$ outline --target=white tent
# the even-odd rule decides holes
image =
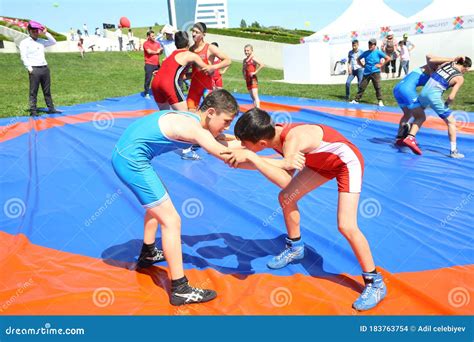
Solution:
[[[375,28],[385,26],[405,24],[409,22],[407,18],[392,9],[382,0],[353,0],[350,6],[334,21],[314,34],[305,38],[305,42],[310,42],[321,36],[328,34],[332,35],[369,28]]]
[[[470,0],[433,0],[433,2],[429,5],[409,18],[409,21],[414,22],[435,20],[464,15],[474,15],[474,1]]]

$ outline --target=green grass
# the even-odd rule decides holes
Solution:
[[[5,35],[0,34],[0,40],[6,41],[13,42],[13,41],[14,40],[9,37],[3,36]]]
[[[315,32],[303,30],[290,30],[279,27],[263,28],[248,27],[246,28],[238,28],[220,29],[216,29],[212,28],[208,30],[210,34],[211,33],[222,35],[239,37],[260,40],[291,44],[299,44],[300,39],[309,36]]]
[[[97,52],[86,54],[86,58],[82,61],[78,54],[64,53],[50,53],[46,56],[51,70],[53,100],[57,106],[63,106],[101,100],[106,98],[123,96],[143,91],[144,69],[143,55],[139,52]],[[0,113],[0,117],[7,117],[23,115],[28,115],[28,74],[21,62],[19,54],[0,54],[0,69],[3,73],[0,82]],[[260,94],[335,100],[342,101],[345,94],[345,85],[301,85],[287,84],[273,81],[283,79],[283,70],[264,68],[259,75],[259,88]],[[465,76],[465,82],[453,105],[454,109],[469,111],[474,111],[474,76],[471,72]],[[242,78],[240,62],[233,62],[228,71],[224,76],[224,87],[230,91],[242,93],[248,93]],[[382,81],[382,89],[386,105],[397,106],[392,95],[392,88],[397,81]],[[377,103],[373,88],[370,84],[362,100],[371,103]],[[38,107],[45,106],[42,94],[40,89],[38,97]],[[350,92],[355,95],[356,89],[355,81]]]

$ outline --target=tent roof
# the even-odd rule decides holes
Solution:
[[[392,9],[381,0],[371,0],[370,2],[370,6],[367,6],[369,1],[365,0],[354,0],[352,3],[337,19],[308,38],[319,36],[326,34],[334,34],[364,29],[386,26],[404,24],[409,22],[407,18]]]
[[[409,18],[409,21],[413,22],[422,21],[426,21],[442,19],[464,15],[474,15],[474,6],[472,0],[433,0],[433,2],[429,5]]]

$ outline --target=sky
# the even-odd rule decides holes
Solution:
[[[31,19],[38,21],[57,31],[62,32],[68,31],[70,27],[82,29],[82,25],[86,23],[90,31],[97,27],[102,27],[102,23],[108,23],[117,24],[121,16],[125,16],[130,19],[132,27],[148,27],[155,23],[162,24],[168,23],[167,0],[0,0],[0,15]],[[249,24],[256,21],[265,26],[279,26],[291,29],[306,29],[314,31],[319,30],[333,21],[351,4],[352,0],[227,0],[230,24],[231,27],[238,27],[242,18]],[[385,0],[385,3],[403,15],[410,16],[430,4],[433,0]],[[366,0],[369,4],[372,0]]]

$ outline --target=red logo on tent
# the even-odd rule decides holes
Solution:
[[[351,39],[358,38],[358,32],[356,31],[351,31]]]
[[[328,35],[324,35],[323,40],[325,42],[329,42],[330,38]]]
[[[463,26],[464,20],[463,22],[462,17],[455,17],[453,22],[454,28],[455,29],[461,29],[463,28],[462,24]]]
[[[415,28],[415,33],[418,34],[422,34],[423,32],[424,26],[422,22],[417,22]]]
[[[380,37],[383,38],[386,36],[389,31],[391,31],[391,28],[388,26],[384,27],[381,27],[380,30]]]

